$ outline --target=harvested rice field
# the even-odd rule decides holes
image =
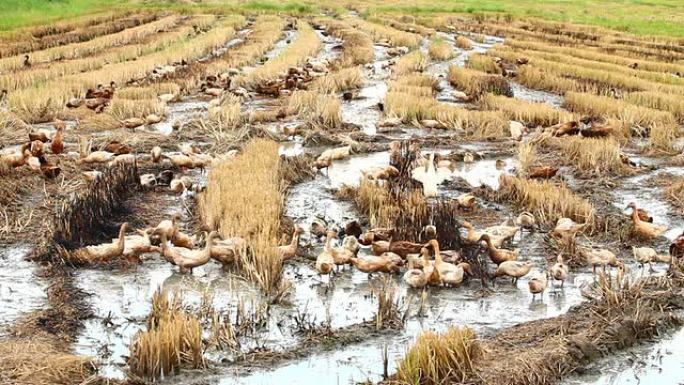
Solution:
[[[65,16],[52,5],[32,24],[40,5],[11,21],[0,19],[0,88],[0,384],[416,384],[567,385],[602,384],[678,384],[683,380],[684,301],[684,52],[681,32],[666,24],[649,34],[644,19],[632,29],[621,27],[622,19],[558,21],[554,10],[548,16],[510,11],[505,1],[482,11],[421,2],[414,10],[371,1],[350,1],[343,7],[304,3],[118,1],[110,10],[95,0],[90,10],[82,1],[66,1],[74,16]],[[656,0],[652,17],[664,17]]]

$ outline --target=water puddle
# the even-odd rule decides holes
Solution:
[[[602,385],[642,385],[675,384],[681,383],[684,366],[684,328],[654,344],[643,344],[604,359],[582,373],[574,375],[561,382],[562,385],[583,385],[587,384]]]
[[[9,326],[21,316],[46,306],[47,294],[46,296],[47,284],[43,279],[36,276],[36,264],[25,259],[30,250],[28,247],[11,247],[0,250],[0,301],[2,308],[0,315],[0,325]]]

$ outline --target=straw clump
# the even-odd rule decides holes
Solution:
[[[442,39],[435,39],[430,46],[428,50],[428,53],[431,59],[443,61],[451,59],[455,54],[453,49],[451,45],[447,42]]]
[[[497,95],[513,96],[513,92],[509,84],[505,78],[499,75],[494,75],[452,65],[449,68],[448,75],[448,79],[451,84],[459,89],[464,91],[469,97],[477,99],[489,92],[493,93]]]
[[[284,188],[279,172],[280,160],[277,143],[264,139],[255,139],[246,145],[243,153],[234,159],[226,159],[218,162],[209,174],[206,192],[200,197],[200,206],[203,219],[210,228],[218,229],[223,237],[241,236],[247,240],[251,253],[243,260],[239,261],[241,270],[247,277],[259,285],[265,293],[271,293],[279,287],[282,271],[282,263],[275,248],[279,240],[280,219],[283,208],[283,194]]]
[[[141,377],[157,379],[170,375],[182,367],[197,369],[205,366],[203,355],[202,326],[199,319],[194,315],[189,313],[180,307],[179,301],[165,299],[166,293],[156,292],[153,298],[153,310],[148,320],[148,330],[138,333],[130,347],[130,356],[129,365],[133,373]]]
[[[96,373],[97,367],[94,358],[75,355],[58,350],[51,342],[38,338],[32,338],[31,340],[19,339],[9,339],[0,341],[0,381],[4,384],[13,384],[17,383],[31,385],[41,385],[56,384],[73,385],[87,383]]]
[[[589,228],[593,227],[596,223],[595,210],[590,202],[576,195],[565,185],[556,185],[549,181],[537,181],[519,178],[505,174],[501,174],[500,181],[499,197],[518,204],[534,214],[540,223],[553,227],[560,218],[567,217],[579,223],[587,223]]]
[[[452,326],[445,332],[440,334],[430,331],[425,331],[418,336],[416,341],[399,364],[396,379],[399,384],[410,384],[433,385],[464,381],[472,375],[476,363],[485,353],[473,330],[467,327]]]

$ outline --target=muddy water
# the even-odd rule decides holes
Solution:
[[[681,384],[684,367],[684,328],[670,336],[667,336],[658,343],[650,344],[646,343],[619,353],[611,357],[603,359],[580,374],[576,374],[566,379],[560,384],[567,385],[582,385],[586,384],[605,385],[644,385]]]
[[[362,131],[369,135],[375,135],[377,131],[377,124],[382,115],[381,111],[378,109],[378,105],[384,98],[387,92],[387,84],[385,80],[389,77],[389,72],[382,68],[390,59],[386,52],[388,48],[376,45],[374,47],[374,61],[370,67],[365,66],[363,71],[364,79],[364,85],[359,91],[356,98],[348,102],[344,102],[342,110],[342,120],[359,126]]]
[[[4,333],[4,327],[13,324],[20,316],[45,307],[47,298],[46,292],[48,283],[35,275],[37,266],[32,262],[28,262],[25,258],[31,249],[27,247],[10,247],[0,250],[0,308],[0,334]]]

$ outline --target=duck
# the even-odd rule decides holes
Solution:
[[[57,129],[54,135],[53,135],[50,147],[53,154],[60,154],[64,151],[63,134],[64,127],[64,122],[59,121],[63,124],[56,124]]]
[[[322,252],[318,256],[315,263],[315,267],[317,271],[320,275],[330,275],[336,265],[332,255],[329,251],[330,247],[329,242],[331,242],[331,239],[326,239],[326,246]]]
[[[202,169],[211,166],[214,161],[214,159],[211,155],[205,154],[192,154],[190,155],[189,155],[193,163],[193,167],[196,167]]]
[[[192,188],[193,184],[192,180],[187,176],[182,176],[179,178],[175,178],[170,181],[169,185],[169,189],[173,192],[179,194],[183,192]]]
[[[19,150],[14,152],[0,155],[0,164],[2,164],[9,168],[13,168],[22,166],[26,164],[31,154],[29,150],[29,144],[23,144]]]
[[[432,225],[427,225],[423,227],[422,234],[423,236],[426,241],[437,238],[437,230],[436,226]]]
[[[538,276],[531,278],[528,282],[529,291],[533,296],[534,301],[536,294],[540,294],[543,299],[543,292],[546,290],[548,282],[547,277],[544,273]]]
[[[549,179],[555,176],[559,169],[558,167],[544,166],[538,166],[534,167],[530,167],[528,173],[529,178],[536,179]]]
[[[495,162],[495,168],[498,170],[500,170],[506,167],[506,161],[501,159],[497,159]]]
[[[580,125],[578,121],[570,121],[568,122],[560,123],[556,125],[549,127],[548,129],[552,134],[552,135],[557,137],[566,136],[577,135],[580,131]]]
[[[345,146],[343,147],[333,148],[324,151],[316,160],[316,164],[324,164],[327,166],[319,168],[324,168],[330,166],[329,162],[336,160],[341,160],[346,158],[350,156],[351,152],[351,146]]]
[[[669,252],[670,256],[677,259],[682,258],[683,255],[684,257],[684,233],[682,233],[672,241],[669,247]]]
[[[196,145],[188,143],[182,143],[178,145],[178,148],[182,154],[190,156],[191,155],[200,153],[200,150]]]
[[[196,244],[196,239],[194,236],[190,236],[186,234],[179,229],[176,229],[171,239],[171,243],[175,246],[181,247],[189,249],[193,249]]]
[[[147,174],[143,174],[139,176],[140,181],[140,185],[144,188],[149,189],[153,187],[157,184],[156,178],[154,174],[149,173]]]
[[[175,233],[178,229],[178,222],[181,218],[181,214],[174,214],[171,219],[162,220],[156,227],[152,229],[155,233],[160,235],[165,233],[167,240],[171,239]]]
[[[652,262],[656,261],[657,253],[653,248],[647,247],[632,247],[632,250],[634,258],[640,265],[643,271],[645,263],[649,265],[649,271],[653,272]]]
[[[422,244],[405,241],[396,241],[390,240],[387,251],[394,253],[398,255],[405,260],[408,254],[418,253],[423,246]]]
[[[77,163],[105,163],[114,160],[115,154],[105,151],[94,151],[86,156],[81,158],[77,160]]]
[[[48,130],[40,129],[41,130],[30,131],[28,134],[29,138],[29,142],[39,141],[43,143],[49,142],[50,138],[50,134],[51,134]]]
[[[478,231],[474,228],[470,222],[463,220],[460,225],[467,230],[466,235],[461,237],[461,239],[465,244],[470,245],[476,245],[481,241],[481,237],[483,233]],[[496,247],[501,247],[506,240],[504,237],[488,234],[491,244]]]
[[[53,179],[57,177],[61,172],[61,168],[58,166],[50,163],[45,155],[38,156],[39,169],[44,177],[48,179]]]
[[[350,259],[351,264],[359,270],[370,275],[374,273],[380,272],[393,274],[399,271],[399,267],[395,264],[389,259],[383,258],[379,256],[368,256],[370,257],[359,258],[355,257]]]
[[[318,217],[314,217],[310,226],[310,233],[314,235],[317,239],[323,238],[327,233],[328,229],[327,231],[328,223],[323,219]]]
[[[579,252],[582,257],[585,258],[592,267],[592,272],[595,276],[597,266],[602,266],[605,273],[606,266],[617,267],[624,266],[624,263],[618,259],[615,254],[610,251],[606,249],[592,249],[580,248]]]
[[[170,161],[173,166],[180,168],[194,168],[195,165],[192,158],[190,156],[182,154],[173,154],[167,155],[163,155]]]
[[[559,218],[553,231],[551,234],[562,238],[573,238],[579,232],[583,231],[587,224],[588,223],[579,224],[573,221],[572,219],[563,217],[565,218]]]
[[[87,181],[92,182],[101,178],[102,178],[103,174],[101,171],[94,170],[92,171],[86,171],[82,172],[82,174],[85,178]]]
[[[159,163],[161,159],[162,151],[161,147],[157,146],[154,146],[151,151],[151,159],[153,163]]]
[[[390,246],[390,242],[388,241],[376,241],[371,243],[371,250],[374,255],[377,256],[389,251]]]
[[[489,234],[484,234],[480,237],[480,241],[483,241],[487,244],[488,254],[492,262],[498,265],[504,262],[509,261],[513,261],[517,260],[519,254],[519,250],[515,250],[499,249],[493,245]]]
[[[277,248],[277,252],[279,256],[282,260],[288,260],[293,258],[296,256],[297,250],[299,243],[300,235],[303,233],[303,229],[299,226],[295,226],[292,237],[291,241],[288,245],[278,246]]]
[[[415,168],[412,172],[412,178],[422,183],[423,189],[423,195],[426,197],[433,197],[437,196],[438,192],[437,188],[439,181],[436,171],[434,163],[434,153],[431,153],[427,162],[424,167],[422,166]]]
[[[415,258],[411,257],[408,261],[408,270],[404,274],[402,278],[410,287],[415,289],[420,288],[424,288],[428,283],[428,276],[425,271],[420,269],[416,267]]]
[[[160,172],[155,176],[158,185],[162,185],[169,186],[171,182],[174,178],[174,172],[171,170],[164,170]]]
[[[151,244],[151,241],[148,233],[143,230],[136,229],[137,235],[125,235],[123,256],[127,257],[132,256],[138,257],[141,254],[150,252],[157,251],[157,248]],[[116,239],[112,239],[112,244],[118,240]]]
[[[470,152],[466,152],[464,155],[463,160],[464,163],[473,163],[474,161],[474,154]]]
[[[182,274],[188,273],[192,274],[194,268],[204,265],[211,259],[211,251],[214,238],[218,237],[218,232],[214,231],[205,236],[206,240],[204,249],[194,250],[182,247],[172,246],[169,243],[165,232],[160,232],[161,240],[161,248],[163,257],[172,264],[178,266]]]
[[[78,260],[85,261],[89,263],[105,263],[110,261],[115,258],[123,256],[125,248],[125,233],[130,225],[125,221],[120,227],[118,237],[114,242],[92,246],[88,246],[75,250],[74,254]]]
[[[550,275],[554,281],[561,281],[561,288],[563,288],[564,282],[567,278],[569,271],[568,266],[564,262],[564,260],[561,253],[557,257],[556,262],[549,270]]]
[[[515,225],[525,229],[533,229],[536,223],[536,222],[535,218],[533,214],[529,212],[521,212],[523,213],[519,214],[515,221]]]
[[[130,146],[126,145],[114,140],[107,143],[102,149],[104,151],[110,152],[118,156],[119,155],[129,154],[134,151],[133,150]]]
[[[461,284],[464,278],[464,273],[470,271],[470,265],[465,262],[455,265],[444,261],[441,255],[438,241],[433,239],[426,244],[432,248],[435,258],[434,267],[442,284],[446,286],[456,286]]]
[[[636,209],[637,213],[640,220],[646,222],[653,223],[653,218],[646,210],[639,208]],[[630,216],[631,219],[631,213],[629,216]]]
[[[386,166],[382,167],[373,167],[363,170],[362,171],[362,176],[367,179],[372,180],[388,180],[399,175],[399,171],[396,167],[390,166]]]
[[[403,266],[405,263],[403,258],[397,254],[389,251],[381,254],[379,257],[389,261],[397,266]]]
[[[635,202],[631,202],[627,207],[632,209],[632,220],[634,228],[633,231],[636,236],[644,239],[649,240],[657,237],[667,230],[667,226],[655,225],[655,224],[643,221],[639,218],[638,209]]]
[[[477,201],[475,196],[474,195],[469,193],[465,193],[460,195],[455,199],[459,207],[466,209],[472,209],[477,205]]]
[[[234,262],[243,255],[247,248],[247,243],[245,239],[240,237],[228,238],[215,240],[210,251],[211,255],[211,258],[222,264],[224,269]]]
[[[499,264],[493,276],[493,280],[500,276],[508,276],[512,278],[515,285],[518,279],[528,274],[531,269],[534,265],[534,263],[530,261],[506,261]]]
[[[601,138],[610,136],[617,132],[618,128],[612,125],[608,124],[603,124],[595,122],[589,126],[580,129],[580,134],[582,137],[593,138]]]
[[[30,151],[32,156],[35,157],[40,157],[44,152],[44,147],[43,142],[35,140],[37,141],[30,142],[29,151]]]
[[[394,230],[390,228],[376,228],[368,231],[361,235],[358,240],[361,245],[367,246],[371,246],[373,242],[380,241],[389,241],[394,233]]]
[[[109,161],[109,166],[116,165],[126,164],[127,165],[131,165],[136,163],[136,156],[133,154],[124,154],[120,155],[116,155],[110,163]]]
[[[520,227],[510,224],[506,221],[500,225],[496,225],[485,228],[482,232],[489,235],[491,237],[499,237],[503,239],[503,241],[508,241],[514,238],[516,234],[520,231]]]

